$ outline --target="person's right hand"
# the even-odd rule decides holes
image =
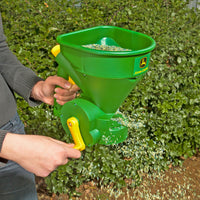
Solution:
[[[2,149],[0,153],[0,157],[17,162],[21,166],[28,171],[33,173],[38,176],[45,177],[47,176],[60,165],[64,165],[68,162],[68,158],[80,158],[81,152],[73,148],[74,144],[67,144],[63,142],[53,139],[49,137],[36,135],[23,135],[17,134],[7,133],[3,143]]]

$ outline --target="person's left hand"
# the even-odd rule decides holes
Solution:
[[[81,89],[76,85],[73,85],[63,78],[62,77],[54,76],[50,76],[44,81],[40,81],[35,84],[33,88],[30,96],[36,100],[41,101],[50,105],[53,105],[54,103],[54,99],[55,97],[58,104],[63,105],[67,102],[74,99],[76,96],[77,91]],[[55,87],[58,86],[60,87]]]

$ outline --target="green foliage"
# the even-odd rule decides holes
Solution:
[[[139,184],[142,178],[142,174],[164,169],[172,162],[178,165],[180,156],[188,157],[194,154],[196,149],[200,147],[200,112],[199,108],[200,102],[200,35],[199,12],[187,8],[187,2],[180,0],[136,0],[118,1],[110,0],[72,0],[66,1],[62,0],[32,1],[26,0],[10,1],[2,0],[0,4],[4,26],[10,48],[24,65],[31,68],[40,76],[44,78],[56,74],[56,64],[50,50],[56,43],[56,35],[99,25],[113,25],[144,33],[154,38],[157,45],[151,57],[150,69],[144,78],[119,109],[132,121],[128,139],[123,144],[107,146],[96,145],[92,147],[87,147],[80,160],[72,160],[65,166],[61,166],[47,178],[47,184],[53,192],[73,194],[76,187],[86,181],[94,180],[98,185],[113,183],[117,188],[125,185],[124,179],[129,178],[134,180],[132,186]],[[31,108],[18,96],[18,102],[19,112],[26,126],[28,134],[44,134],[65,141],[70,142],[70,137],[65,135],[59,120],[53,116],[52,107],[43,104],[38,108]]]

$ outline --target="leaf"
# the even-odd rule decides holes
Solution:
[[[182,60],[181,57],[178,57],[177,60],[178,63],[180,64]]]

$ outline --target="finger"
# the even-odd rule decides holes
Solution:
[[[47,83],[53,86],[59,86],[63,88],[70,89],[72,86],[72,84],[68,82],[68,81],[61,77],[57,76],[51,76],[47,78],[46,81],[47,82],[49,82]]]
[[[63,161],[62,165],[63,165],[67,164],[69,160],[67,158]]]
[[[66,158],[80,158],[81,154],[79,150],[73,148],[74,146],[74,144],[68,144],[62,141],[57,140],[52,138],[50,138],[50,139],[58,144],[63,145],[64,149],[65,147],[66,153]]]
[[[56,100],[57,103],[61,105],[63,105],[68,102],[74,99],[73,97],[71,100],[65,101]]]
[[[68,89],[56,88],[55,91],[56,94],[62,96],[67,96],[72,95],[77,92],[73,91],[72,91]]]
[[[70,148],[72,148],[76,145],[72,143],[67,144],[66,142],[65,145]]]
[[[66,149],[66,157],[69,158],[75,158],[76,159],[81,157],[81,152],[79,150],[72,148],[68,147],[64,148]]]
[[[50,138],[51,140],[59,144],[65,145],[66,146],[72,148],[75,146],[73,143],[66,143],[62,141],[54,139],[55,138]]]
[[[79,91],[81,89],[75,84],[71,86],[73,87],[70,88],[70,91],[75,92]]]
[[[60,101],[67,102],[73,100],[76,96],[76,94],[71,95],[67,96],[60,96],[56,94],[54,96],[56,100],[56,101]]]

